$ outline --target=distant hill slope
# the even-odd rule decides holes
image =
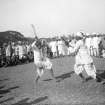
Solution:
[[[0,32],[0,43],[3,44],[1,43],[6,43],[10,41],[14,42],[21,41],[30,41],[28,42],[33,41],[33,38],[31,38],[23,37],[25,36],[20,33],[21,32],[14,31],[7,31],[3,32]]]

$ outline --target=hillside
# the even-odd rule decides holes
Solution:
[[[21,32],[13,31],[6,31],[4,32],[0,32],[0,44],[9,42],[10,41],[14,42],[21,41],[29,41],[29,42],[33,40],[32,38],[28,38],[24,37],[25,36],[20,33]]]

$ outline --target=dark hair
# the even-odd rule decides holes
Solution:
[[[84,38],[82,37],[76,36],[76,40],[80,40]]]

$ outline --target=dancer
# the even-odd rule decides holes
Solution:
[[[42,48],[42,44],[40,40],[36,37],[35,36],[35,40],[32,44],[32,46],[34,54],[34,63],[36,67],[37,72],[36,83],[38,82],[38,81],[44,73],[44,70],[49,70],[53,78],[54,79],[55,79],[52,67],[52,63],[49,58],[48,58],[45,56],[44,55],[41,48]]]
[[[83,33],[82,32],[78,32],[77,35],[77,42],[75,48],[74,46],[74,51],[73,51],[75,54],[75,62],[74,69],[75,73],[81,77],[84,83],[86,80],[87,79],[83,76],[82,71],[85,70],[89,77],[92,77],[94,79],[99,80],[98,76],[96,74],[96,69],[94,64],[93,61],[92,57],[91,57],[85,44],[85,38]]]

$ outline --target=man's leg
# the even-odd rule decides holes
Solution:
[[[96,50],[98,58],[99,56],[99,48],[97,46]]]
[[[96,79],[96,69],[94,64],[93,63],[89,63],[91,64],[84,65],[85,70],[88,75],[89,76],[93,78],[94,79]]]
[[[101,82],[102,80],[103,79],[99,76],[100,75],[96,73],[96,69],[94,64],[93,63],[89,65],[87,65],[86,64],[85,69],[88,75],[94,79],[98,82]]]
[[[37,85],[39,78],[40,80],[40,76],[38,74],[37,77],[35,81]]]
[[[55,81],[56,78],[55,78],[53,69],[51,67],[50,71],[51,75]]]
[[[82,82],[86,82],[86,78],[84,77],[82,73],[80,73],[79,76],[82,80]]]
[[[81,65],[75,64],[74,66],[74,70],[77,75],[81,78],[84,83],[86,80],[82,73],[82,72],[84,69],[85,68]]]
[[[97,54],[97,50],[98,49],[94,48],[94,55],[96,58]]]
[[[93,56],[93,47],[91,45],[90,50],[90,55]]]
[[[36,85],[43,74],[44,73],[43,69],[37,68],[37,76],[35,81],[36,83]]]

